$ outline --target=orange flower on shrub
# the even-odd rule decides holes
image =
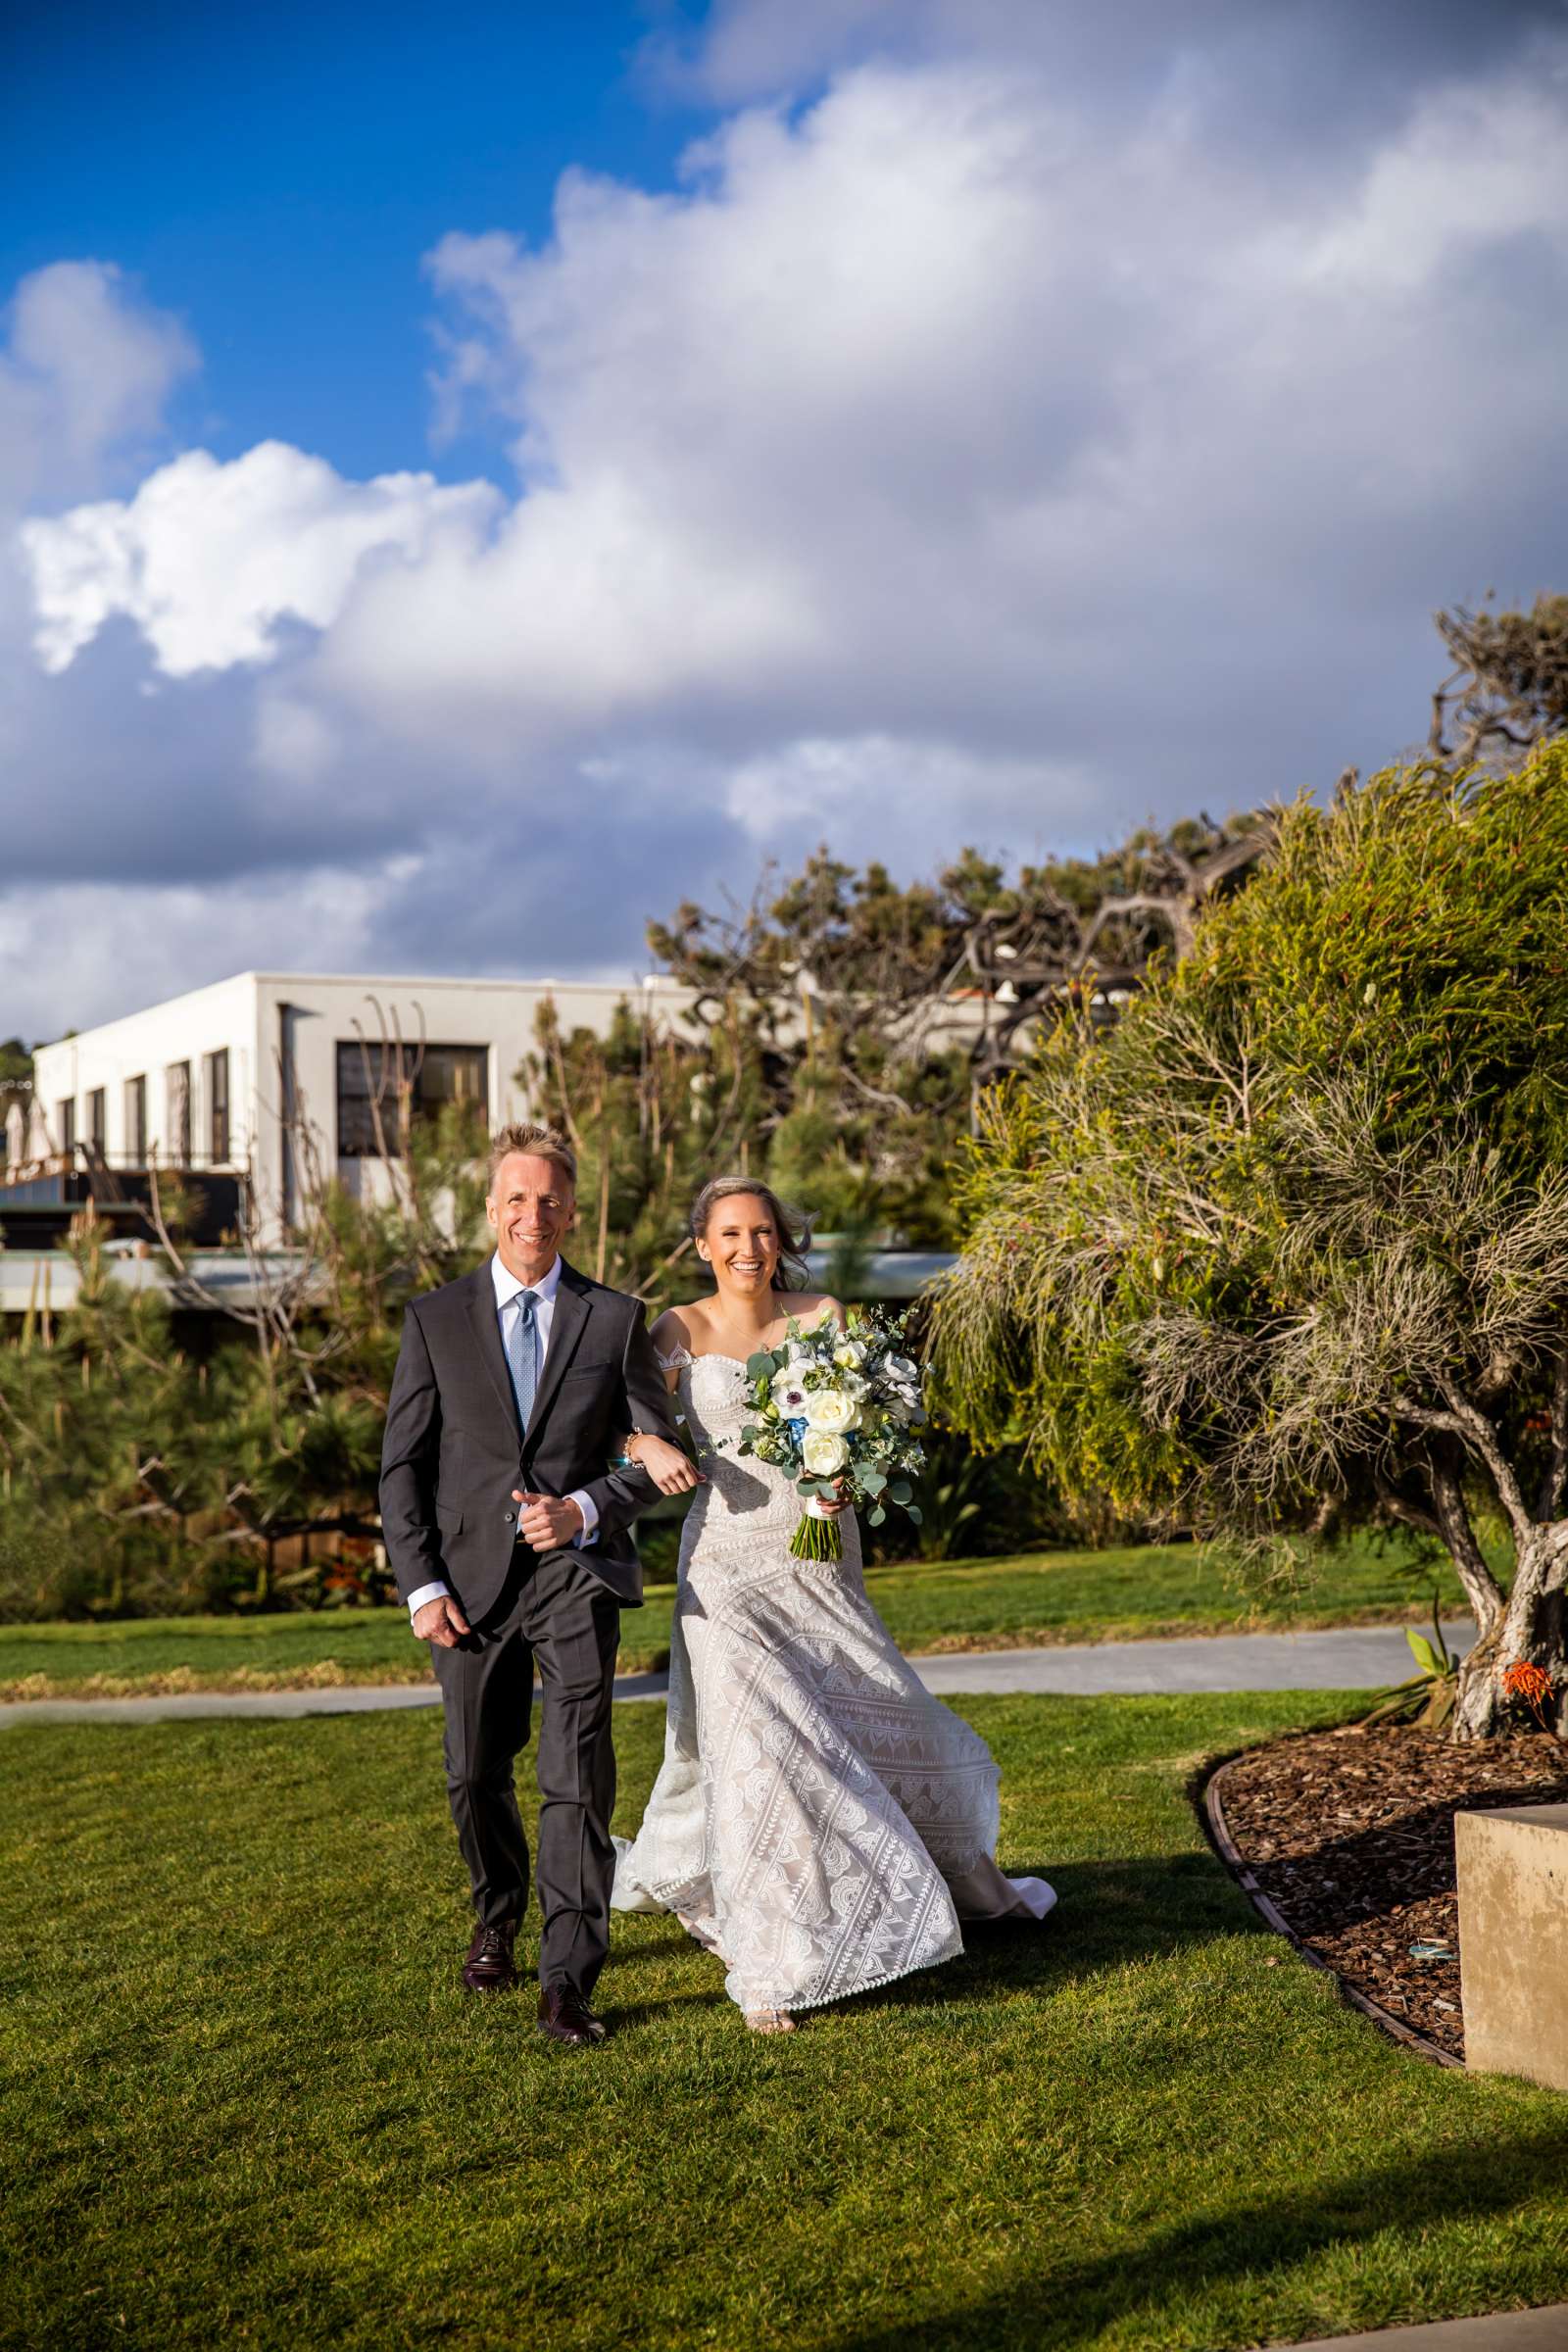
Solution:
[[[1540,1727],[1548,1732],[1554,1730],[1546,1713],[1554,1694],[1551,1679],[1544,1669],[1533,1663],[1522,1661],[1510,1665],[1503,1670],[1501,1680],[1505,1695],[1526,1705]]]

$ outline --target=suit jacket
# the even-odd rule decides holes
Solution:
[[[659,1494],[647,1471],[608,1469],[613,1437],[635,1427],[674,1439],[671,1405],[640,1301],[589,1279],[563,1260],[547,1349],[526,1430],[521,1430],[500,1332],[490,1264],[409,1303],[390,1398],[381,1464],[380,1509],[387,1554],[403,1598],[437,1578],[446,1581],[471,1623],[483,1616],[501,1594],[516,1539],[515,1488],[559,1495],[585,1489],[599,1511],[597,1541],[582,1549],[582,1561],[627,1606],[641,1605],[643,1580],[630,1526]]]

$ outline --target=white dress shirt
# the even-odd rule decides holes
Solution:
[[[518,1280],[505,1267],[498,1251],[489,1261],[504,1355],[507,1351],[506,1318],[513,1299],[526,1288],[534,1292],[539,1370],[542,1375],[547,1356],[562,1264],[559,1253],[546,1273],[530,1285]],[[572,1541],[574,1547],[585,1547],[597,1538],[598,1510],[586,1491],[578,1490],[565,1498],[577,1503],[582,1519],[582,1529]],[[448,1595],[450,1589],[442,1580],[433,1581],[416,1590],[407,1601],[411,1619],[432,1599]]]

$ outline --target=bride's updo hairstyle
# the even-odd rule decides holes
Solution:
[[[698,1194],[692,1205],[689,1223],[693,1242],[704,1239],[715,1206],[726,1198],[741,1196],[757,1197],[767,1205],[779,1239],[778,1286],[786,1290],[805,1290],[809,1279],[805,1253],[809,1242],[809,1227],[805,1217],[788,1210],[767,1183],[745,1175],[729,1175],[710,1179]]]

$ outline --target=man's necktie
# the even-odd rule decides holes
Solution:
[[[506,1350],[521,1430],[525,1435],[536,1393],[538,1364],[538,1326],[536,1312],[537,1294],[526,1289],[515,1295],[511,1303]]]

